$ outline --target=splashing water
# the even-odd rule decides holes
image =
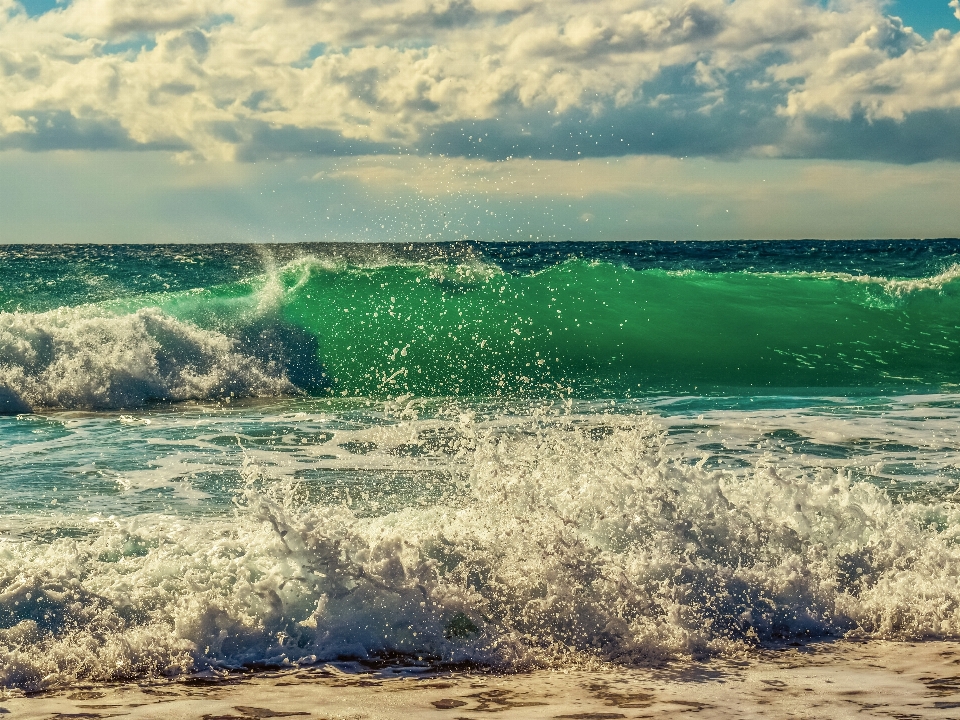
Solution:
[[[0,276],[0,684],[29,691],[74,683],[350,659],[436,668],[468,663],[508,670],[744,654],[783,639],[851,636],[915,640],[960,636],[957,398],[956,247],[942,244],[814,248],[791,263],[772,251],[742,246],[627,253],[622,247],[384,248],[325,251],[315,247],[264,264],[262,252],[146,249],[4,250],[21,274]],[[55,284],[46,296],[33,287],[45,277]]]
[[[467,419],[447,428],[447,479],[442,496],[431,500],[423,485],[401,490],[400,507],[378,508],[391,489],[382,473],[355,501],[290,478],[277,480],[254,452],[246,454],[239,470],[243,481],[232,516],[148,514],[125,518],[93,516],[82,533],[5,542],[1,547],[3,684],[31,688],[86,678],[102,680],[216,667],[389,657],[430,664],[473,662],[508,668],[596,661],[635,662],[664,657],[743,652],[765,639],[850,634],[887,638],[951,636],[960,633],[958,515],[951,503],[894,503],[882,489],[840,471],[792,472],[762,463],[738,474],[710,471],[669,450],[668,435],[648,416],[591,415],[588,421],[535,415],[513,425],[492,427]],[[394,442],[405,433],[437,438],[430,421],[406,421],[392,428]]]

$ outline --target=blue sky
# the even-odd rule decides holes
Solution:
[[[627,239],[960,236],[960,212],[954,199],[960,173],[960,1],[832,0],[361,0],[342,6],[309,0],[70,0],[0,1],[0,242],[525,239]]]
[[[951,13],[948,5],[941,0],[899,0],[890,6],[889,12],[902,18],[905,24],[911,26],[919,33],[929,39],[937,29],[945,28],[955,32],[960,29],[960,21]]]

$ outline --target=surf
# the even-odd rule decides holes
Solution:
[[[383,398],[404,394],[426,397],[632,397],[662,394],[951,391],[958,383],[960,290],[956,265],[928,277],[907,279],[823,272],[719,272],[637,269],[624,264],[575,258],[530,271],[509,271],[484,260],[405,261],[389,257],[361,262],[306,255],[233,282],[179,291],[155,292],[34,312],[23,310],[0,312],[0,403],[6,413],[44,407],[88,409],[131,408],[154,402],[309,394]]]
[[[41,539],[26,537],[0,542],[0,646],[6,648],[0,668],[0,685],[34,691],[87,680],[105,681],[251,667],[287,667],[347,659],[437,668],[470,664],[509,670],[642,664],[665,659],[744,655],[772,641],[838,636],[909,640],[960,635],[956,506],[948,501],[895,502],[879,488],[841,470],[809,472],[760,464],[737,475],[711,470],[671,450],[661,421],[648,415],[569,415],[559,409],[490,424],[467,414],[445,423],[450,441],[438,450],[449,473],[443,497],[418,497],[416,484],[401,492],[405,502],[389,508],[390,475],[371,473],[366,488],[284,477],[284,466],[252,445],[245,451],[233,511],[214,515],[143,513],[120,517],[98,513],[71,520],[85,527]],[[411,433],[428,435],[438,421],[401,420],[374,430],[396,442]]]

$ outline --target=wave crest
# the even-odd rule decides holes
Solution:
[[[761,273],[768,277],[784,277],[782,276],[807,277],[828,280],[839,280],[845,282],[881,287],[884,291],[893,296],[901,296],[926,291],[941,291],[960,277],[960,264],[952,264],[941,272],[927,277],[911,278],[895,278],[863,274],[859,275],[841,272],[797,272],[784,274],[780,273]]]

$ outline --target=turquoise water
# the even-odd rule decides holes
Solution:
[[[361,246],[65,246],[0,248],[0,684],[30,689],[95,680],[352,659],[432,667],[467,662],[506,668],[745,653],[774,640],[845,635],[919,639],[960,635],[959,489],[960,241],[871,243],[691,243]]]
[[[889,245],[809,244],[793,248],[793,254],[745,244],[690,244],[684,249],[638,247],[563,245],[546,248],[457,246],[340,248],[284,247],[285,258],[266,248],[185,249],[95,248],[50,251],[9,249],[0,291],[4,399],[9,411],[40,407],[83,409],[129,408],[159,401],[307,394],[378,398],[407,393],[423,397],[633,397],[655,394],[773,392],[799,394],[822,391],[943,392],[957,387],[959,296],[957,243],[905,244],[899,253]]]

